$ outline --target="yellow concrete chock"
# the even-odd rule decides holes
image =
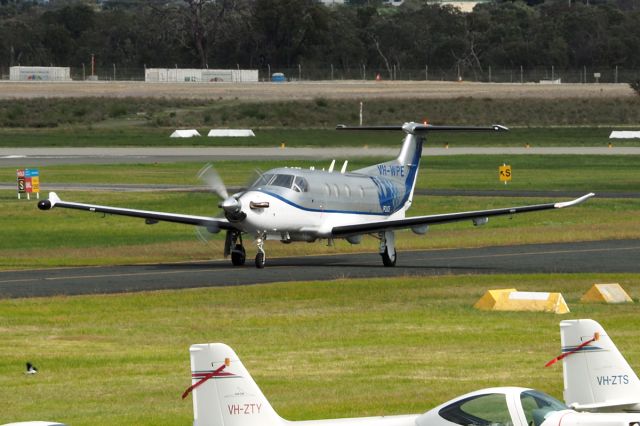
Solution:
[[[515,289],[496,289],[492,290],[488,290],[478,301],[474,306],[476,309],[499,311],[533,311],[552,312],[558,314],[562,314],[570,312],[568,307],[561,293],[541,292],[520,292]]]
[[[584,303],[595,302],[616,304],[617,303],[633,303],[633,301],[623,288],[617,283],[612,283],[608,284],[594,284],[582,297],[580,301]]]

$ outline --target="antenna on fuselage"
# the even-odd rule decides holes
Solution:
[[[346,159],[341,169],[340,173],[343,174],[345,173],[347,168],[348,163],[348,159],[347,161]]]
[[[335,159],[333,159],[329,167],[328,172],[331,173],[332,173],[335,165]]]

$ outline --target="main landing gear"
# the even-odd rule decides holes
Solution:
[[[234,266],[241,266],[245,264],[246,258],[246,252],[243,246],[242,241],[242,237],[240,233],[233,233],[231,236],[231,242],[230,247],[231,253],[231,261]]]
[[[391,267],[395,266],[397,258],[397,253],[395,249],[395,235],[393,231],[385,231],[378,234],[380,241],[380,246],[379,251],[382,258],[383,265],[386,267]]]

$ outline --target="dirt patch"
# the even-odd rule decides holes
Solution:
[[[565,98],[623,98],[636,96],[634,92],[627,84],[568,84],[441,82],[387,82],[341,81],[275,83],[156,83],[134,82],[16,82],[2,81],[0,85],[0,99],[83,97],[109,97],[188,98],[197,99],[253,101],[306,100],[319,98],[338,99],[402,98],[411,99],[436,99],[466,97],[503,99],[526,98],[560,99]]]

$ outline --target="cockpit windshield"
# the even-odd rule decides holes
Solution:
[[[471,425],[478,426],[513,426],[513,424],[507,403],[505,394],[501,393],[488,393],[474,396],[464,399],[440,409],[439,415],[446,420],[455,424],[467,426]]]
[[[297,192],[308,192],[308,182],[304,177],[287,174],[263,174],[250,186],[253,188],[264,186],[276,186],[291,189]]]
[[[529,390],[521,392],[520,396],[521,403],[528,425],[540,426],[548,416],[554,412],[566,410],[568,409],[563,403],[548,395],[534,390]]]
[[[294,177],[293,175],[283,174],[277,174],[274,178],[269,184],[273,186],[278,186],[286,188],[291,188],[291,186],[293,182]]]
[[[260,175],[256,181],[251,185],[252,188],[267,185],[269,181],[273,178],[274,174],[260,174]]]

